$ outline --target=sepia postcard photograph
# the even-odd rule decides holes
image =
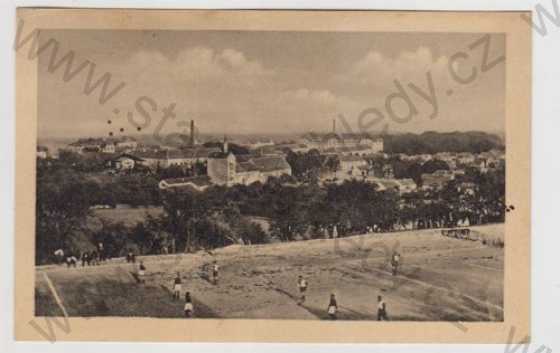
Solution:
[[[19,9],[14,47],[17,63],[16,311],[16,336],[23,340],[334,342],[451,343],[504,343],[514,324],[518,343],[529,335],[531,29],[515,13],[328,11],[188,11],[35,9]]]

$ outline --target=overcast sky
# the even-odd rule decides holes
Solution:
[[[383,115],[383,120],[369,129],[378,132],[387,122],[389,132],[456,131],[478,130],[492,132],[504,131],[504,117],[505,61],[482,74],[481,69],[484,45],[469,50],[470,44],[481,38],[480,34],[285,32],[207,31],[133,31],[65,30],[42,32],[42,40],[54,37],[60,44],[59,57],[72,49],[76,55],[75,67],[86,58],[96,64],[94,80],[106,72],[112,73],[111,88],[122,81],[126,86],[104,105],[98,104],[98,92],[88,96],[82,92],[89,67],[68,82],[63,81],[64,66],[53,73],[48,71],[49,55],[41,54],[39,62],[39,137],[91,135],[130,134],[136,130],[126,119],[126,112],[131,111],[136,122],[144,121],[134,104],[139,97],[147,96],[157,103],[156,111],[150,111],[151,123],[143,132],[151,133],[161,120],[163,108],[174,102],[177,117],[165,124],[162,133],[186,131],[178,122],[194,119],[201,133],[293,133],[331,130],[333,119],[342,114],[353,129],[357,128],[358,115],[366,109],[377,108]],[[387,113],[386,100],[396,90],[395,79],[402,84],[418,113],[409,121],[398,123]],[[449,70],[449,58],[461,50],[470,56],[452,69],[467,78],[474,65],[477,69],[477,77],[471,83],[462,85],[453,80]],[[434,105],[410,88],[410,82],[429,95],[428,70],[432,76],[439,114],[433,119]],[[504,35],[491,35],[488,62],[505,53]],[[406,117],[409,109],[402,99],[395,98],[392,106],[398,118]],[[371,122],[376,116],[372,112],[364,118],[363,123]],[[338,123],[338,131],[343,132],[342,124]]]

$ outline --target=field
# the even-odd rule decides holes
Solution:
[[[37,267],[36,297],[36,314],[40,316],[63,315],[57,301],[57,296],[69,316],[121,316],[182,317],[182,301],[172,301],[171,292],[173,279],[178,271],[183,279],[183,292],[189,289],[194,300],[195,316],[199,318],[230,318],[325,319],[330,294],[335,292],[339,307],[338,318],[342,320],[376,320],[376,297],[381,294],[386,302],[390,320],[436,321],[503,321],[503,248],[475,241],[443,237],[438,229],[381,234],[371,234],[346,238],[246,246],[235,245],[213,251],[190,254],[141,257],[147,267],[146,284],[136,282],[136,265],[126,263],[121,258],[99,266],[71,269],[55,266]],[[304,305],[297,305],[297,275],[302,275],[310,282]],[[503,224],[470,228],[481,236],[496,237],[503,234]],[[402,254],[402,269],[396,277],[391,275],[388,260],[394,248]],[[217,285],[210,282],[208,268],[214,259],[220,266],[220,279]]]

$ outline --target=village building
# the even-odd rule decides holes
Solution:
[[[351,175],[359,176],[363,174],[364,167],[367,167],[367,161],[360,156],[350,155],[343,155],[339,156],[340,166],[340,170],[344,173]]]
[[[252,155],[259,156],[284,155],[285,155],[284,150],[280,149],[275,146],[263,146],[251,150],[250,152]]]
[[[117,152],[130,152],[135,150],[138,144],[135,139],[125,136],[124,137],[104,139],[105,138],[82,138],[68,145],[66,149],[72,152],[78,153],[91,152],[116,153]]]
[[[117,138],[110,141],[108,142],[113,142],[116,148],[121,150],[132,151],[136,150],[136,149],[138,145],[137,141],[133,138],[128,136],[124,136],[124,137]]]
[[[416,182],[413,179],[407,178],[403,179],[396,179],[399,184],[399,191],[402,195],[402,193],[406,193],[413,192],[417,190],[417,186]]]
[[[401,194],[409,193],[417,190],[417,186],[413,179],[388,179],[366,176],[363,180],[372,183],[376,185],[378,191],[392,190],[397,192]]]
[[[383,165],[381,172],[383,178],[388,179],[393,179],[394,177],[394,169],[392,165],[390,164],[387,164]]]
[[[427,190],[441,190],[446,186],[449,181],[454,180],[455,176],[454,173],[446,170],[438,170],[433,173],[429,174],[426,173],[421,175],[422,183],[422,189]]]
[[[367,134],[363,133],[358,133],[336,134],[336,123],[333,119],[333,127],[332,132],[324,134],[311,132],[302,136],[301,143],[305,144],[310,149],[316,149],[322,152],[329,150],[332,152],[334,150],[344,148],[348,151],[356,148],[356,152],[361,151],[370,154],[382,152],[384,147],[382,138],[373,138]]]
[[[253,140],[249,142],[249,148],[254,150],[262,147],[270,146],[274,146],[275,144],[272,140],[268,139],[269,140]]]
[[[291,175],[292,171],[284,156],[280,155],[262,156],[247,155],[245,156],[236,156],[228,150],[228,145],[226,140],[222,151],[211,154],[207,162],[207,173],[211,180],[214,184],[230,186],[237,184],[241,184],[248,185],[257,181],[264,183],[270,177],[279,177],[283,175]]]
[[[466,152],[462,152],[464,153],[459,153],[457,156],[457,163],[463,164],[464,165],[468,165],[474,163],[475,159],[476,158],[474,154]]]
[[[457,191],[460,193],[471,196],[475,195],[475,194],[477,190],[477,186],[475,183],[471,182],[462,182],[457,185]]]
[[[309,151],[310,149],[308,146],[302,143],[280,143],[282,144],[277,144],[270,146],[266,146],[265,149],[269,148],[274,150],[278,153],[283,153],[283,151],[291,150],[293,152],[299,152],[304,153]]]
[[[101,150],[101,152],[106,153],[115,153],[116,151],[116,147],[114,143],[110,142],[106,143],[105,143],[100,146]]]
[[[174,150],[164,149],[166,150],[150,150],[138,151],[134,155],[142,159],[141,164],[152,169],[161,168],[167,168],[172,166],[191,167],[197,163],[207,163],[210,154],[221,151],[217,148],[195,147],[193,148],[189,148]]]
[[[93,152],[100,151],[102,145],[106,142],[101,138],[82,138],[72,143],[67,146],[67,150],[76,153]]]
[[[358,145],[356,146],[347,146],[337,147],[324,149],[320,152],[327,154],[335,154],[340,156],[343,155],[356,155],[364,157],[375,154],[379,154],[381,153],[378,147],[374,147],[367,145]]]
[[[119,171],[125,171],[134,169],[136,165],[142,164],[143,160],[133,155],[127,154],[123,154],[109,161],[110,167]]]
[[[344,152],[349,154],[358,153],[363,154],[361,155],[379,153],[383,151],[383,140],[379,138],[374,139],[367,135],[361,134],[362,135],[346,134],[341,135],[334,133],[325,134],[309,133],[303,136],[301,142],[303,144],[310,149],[316,149],[322,152],[326,152],[328,151],[338,153]]]

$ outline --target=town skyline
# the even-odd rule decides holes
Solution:
[[[216,141],[221,142],[225,136],[231,142],[237,142],[234,140],[243,138],[280,140],[293,139],[299,139],[307,133],[330,134],[333,130],[313,131],[287,132],[271,132],[237,133],[212,132],[204,133],[197,130],[198,136],[200,136],[205,140],[202,142]],[[118,133],[110,136],[98,134],[78,133],[74,135],[68,135],[58,136],[54,135],[38,136],[39,141],[57,140],[60,141],[73,141],[77,139],[85,139],[89,138],[98,139],[116,139],[130,137],[140,140],[149,139],[153,139],[155,135],[148,133]],[[373,137],[394,136],[409,134],[416,135],[421,135],[425,133],[452,134],[450,133],[484,133],[499,137],[503,144],[505,141],[505,131],[483,131],[474,129],[462,131],[457,130],[449,131],[439,131],[429,130],[414,132],[406,132],[390,131],[383,135],[378,133],[363,132],[355,131],[338,131],[334,133],[339,135],[366,134]],[[181,131],[180,133],[185,136],[189,135],[189,131]],[[164,138],[170,135],[163,135]]]

